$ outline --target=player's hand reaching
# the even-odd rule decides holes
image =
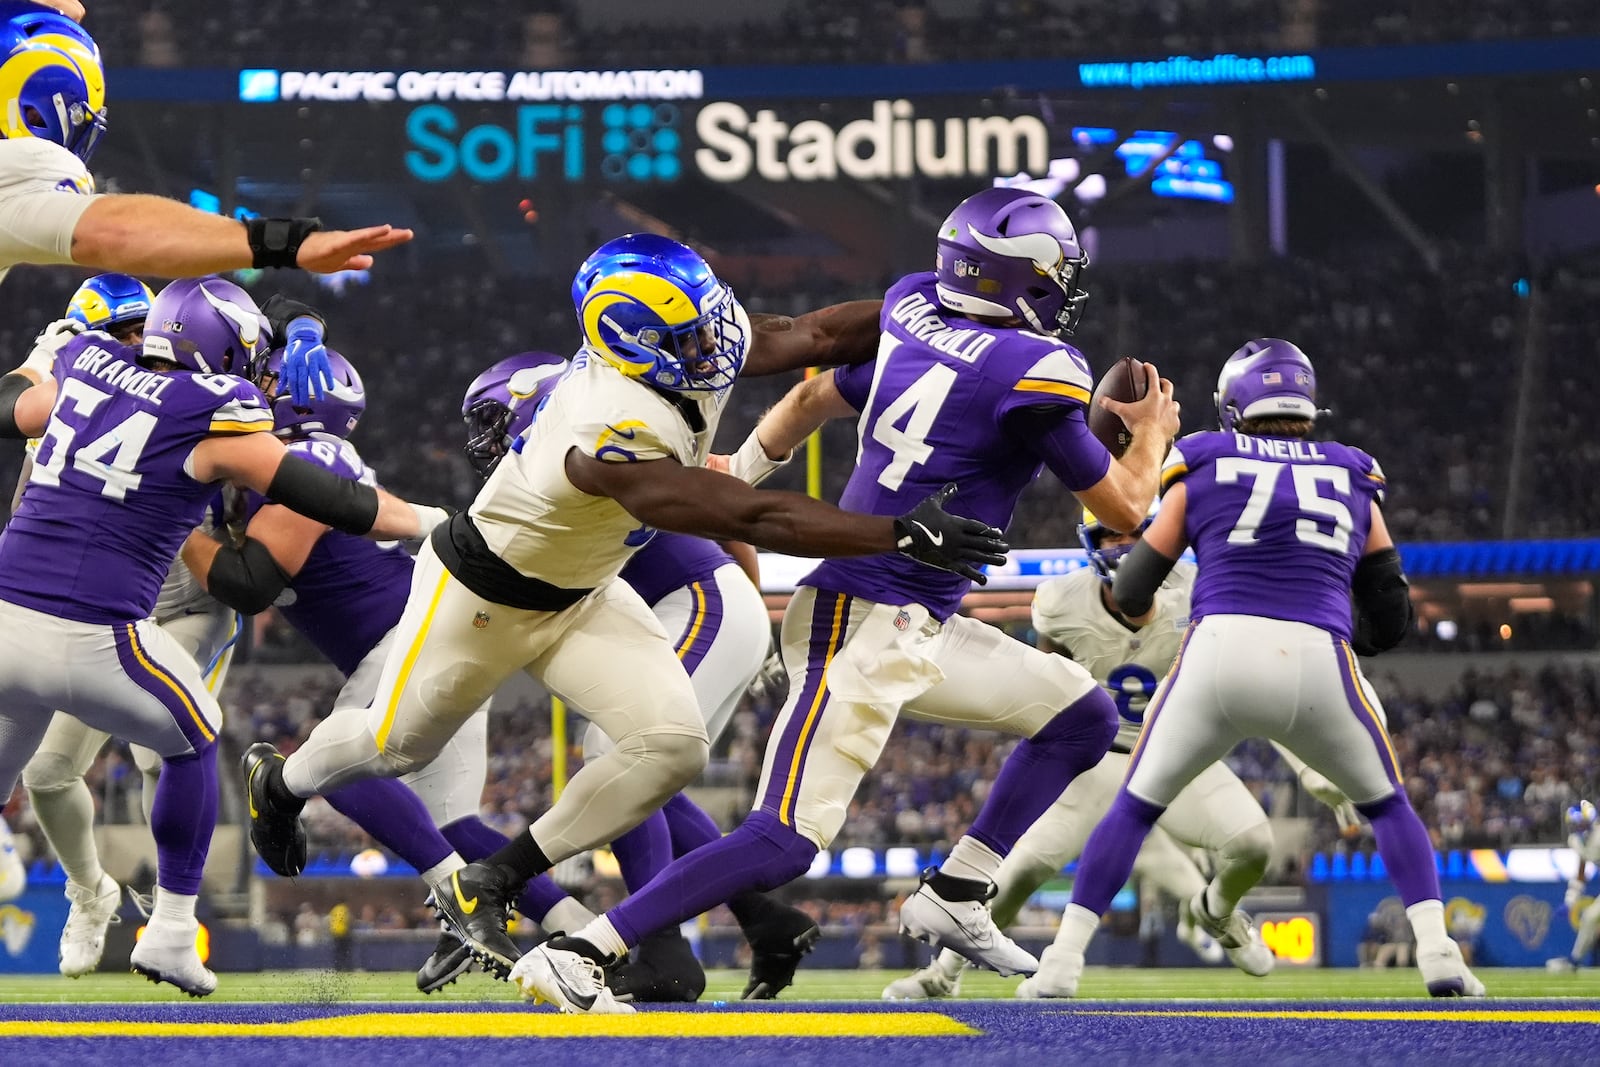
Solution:
[[[979,521],[950,514],[942,506],[957,490],[956,483],[948,483],[906,514],[895,519],[896,548],[900,553],[925,564],[957,573],[979,584],[986,584],[986,577],[978,568],[978,564],[1002,565],[1010,548],[1000,531]]]
[[[307,234],[299,248],[296,263],[302,269],[317,273],[333,273],[343,270],[359,270],[371,268],[374,254],[410,241],[414,235],[410,229],[400,229],[386,224],[353,231],[317,231]]]
[[[335,383],[324,340],[324,325],[313,316],[303,315],[293,319],[285,329],[284,346],[285,350],[278,387],[280,392],[287,388],[296,407],[305,407],[314,396],[325,395]]]
[[[1118,417],[1134,435],[1158,434],[1161,441],[1170,441],[1176,438],[1181,427],[1181,407],[1174,397],[1174,384],[1161,376],[1152,363],[1144,362],[1142,366],[1147,379],[1146,391],[1140,399],[1132,402],[1120,401],[1110,397],[1102,397],[1100,403]]]
[[[47,325],[36,337],[29,355],[22,365],[38,373],[41,380],[51,377],[55,360],[61,349],[67,342],[87,329],[83,323],[71,318],[62,318]]]
[[[1332,810],[1338,823],[1342,836],[1350,836],[1360,829],[1360,820],[1354,804],[1342,791],[1322,774],[1307,766],[1302,769],[1299,775],[1302,786],[1316,799]]]

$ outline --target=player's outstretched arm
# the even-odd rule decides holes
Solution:
[[[764,414],[745,441],[729,460],[728,472],[752,485],[757,485],[790,458],[794,449],[814,431],[831,419],[856,416],[857,411],[838,391],[833,370],[829,370],[797,384]]]
[[[288,453],[282,442],[266,433],[208,437],[197,446],[190,460],[190,470],[195,479],[205,482],[228,480],[260,493],[301,514],[346,533],[381,540],[422,538],[449,515],[444,509],[409,503],[385,491],[352,481]]]
[[[1154,617],[1156,594],[1187,546],[1184,524],[1187,487],[1180,483],[1170,490],[1157,517],[1117,567],[1111,592],[1119,610],[1133,625],[1144,626]]]
[[[225,544],[199,530],[192,532],[181,550],[182,560],[209,594],[227,606],[247,615],[257,614],[273,604],[298,573],[329,526],[277,504],[265,505],[252,517],[241,545]]]
[[[411,240],[412,231],[384,225],[353,231],[302,231],[309,220],[253,220],[250,224],[201,211],[163,197],[140,194],[99,196],[80,215],[71,237],[71,258],[76,264],[120,272],[171,277],[190,277],[251,267],[290,266],[321,273],[371,267],[372,255]]]
[[[671,459],[626,463],[601,461],[574,449],[567,453],[565,468],[572,485],[588,494],[613,498],[644,525],[716,539],[734,539],[779,552],[810,557],[870,555],[898,551],[933,566],[959,573],[982,583],[977,564],[1003,564],[1008,546],[999,532],[977,521],[947,514],[941,506],[955,488],[948,486],[899,519],[849,512],[799,493],[756,490],[737,478],[703,468],[688,468]]]
[[[741,375],[755,377],[798,371],[811,366],[825,367],[857,364],[874,359],[879,344],[881,299],[837,304],[794,317],[773,315],[752,315],[753,337]]]

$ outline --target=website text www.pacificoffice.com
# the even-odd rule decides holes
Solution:
[[[1214,85],[1311,80],[1317,75],[1315,57],[1305,54],[1258,57],[1241,56],[1229,53],[1203,59],[1190,56],[1172,56],[1162,60],[1141,61],[1087,62],[1078,64],[1079,79],[1084,88],[1120,88],[1143,89],[1148,87]]]

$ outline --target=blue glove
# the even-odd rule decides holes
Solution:
[[[286,386],[296,407],[303,407],[308,405],[313,396],[326,393],[336,384],[323,340],[324,328],[318,320],[309,316],[301,316],[291,320],[286,330],[285,349],[280,376],[279,387],[280,393]]]

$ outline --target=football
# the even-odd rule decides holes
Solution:
[[[1088,428],[1107,448],[1114,457],[1121,457],[1131,442],[1131,433],[1120,417],[1100,405],[1101,398],[1105,397],[1124,402],[1135,402],[1147,393],[1147,382],[1144,363],[1132,357],[1122,357],[1102,377],[1097,384],[1090,402],[1087,418]]]

